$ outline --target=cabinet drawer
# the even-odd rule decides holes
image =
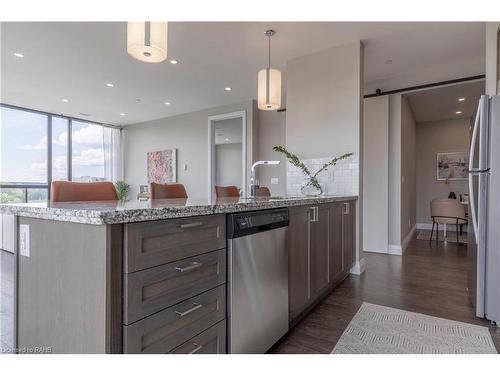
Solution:
[[[124,326],[123,339],[124,353],[168,353],[179,346],[225,318],[225,286],[223,285],[171,307],[128,326]]]
[[[124,275],[124,324],[129,324],[140,319],[208,290],[225,283],[226,277],[226,249],[213,252],[133,273]]]
[[[225,215],[211,215],[205,216],[183,218],[152,222],[129,223],[124,226],[124,239],[125,257],[124,262],[125,274],[190,257],[196,255],[224,248],[226,243],[225,234]]]
[[[193,338],[170,352],[169,354],[226,354],[226,319]]]

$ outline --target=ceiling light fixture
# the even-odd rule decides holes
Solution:
[[[125,116],[127,114],[123,113],[118,114],[121,116]]]
[[[459,115],[460,114],[462,114],[462,111],[456,111],[455,113]]]
[[[258,74],[258,108],[262,110],[275,110],[280,108],[281,104],[281,72],[276,69],[271,69],[271,38],[276,32],[273,30],[267,30],[264,35],[268,38],[268,63],[267,68],[260,70]]]
[[[178,60],[172,59],[171,61],[170,59],[170,63],[174,65],[177,65],[178,64]]]
[[[141,61],[151,63],[158,63],[164,61],[167,57],[168,27],[168,22],[127,22],[127,51],[129,55]]]
[[[231,91],[232,90],[231,87],[225,87],[225,89],[223,90],[227,91]]]
[[[62,98],[62,102],[67,103],[69,102],[69,100],[64,98],[63,100]]]
[[[458,101],[461,102],[465,101],[465,97],[461,97],[463,98],[459,98]]]
[[[18,58],[23,58],[24,56],[24,54],[17,52],[13,53],[14,56]]]
[[[165,102],[165,105],[170,106],[171,104],[171,102],[167,102],[169,101]]]
[[[225,138],[225,141],[228,142],[231,140],[229,138]]]
[[[112,83],[106,83],[106,86],[109,87],[114,87],[114,84]]]

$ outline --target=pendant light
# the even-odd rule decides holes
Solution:
[[[281,106],[281,73],[279,70],[270,68],[271,64],[271,37],[275,34],[275,30],[267,30],[264,35],[268,37],[268,67],[259,71],[258,76],[258,108],[262,110],[278,110]]]
[[[141,61],[151,63],[158,63],[164,61],[167,57],[167,46],[168,26],[168,22],[127,22],[127,51],[129,55]]]

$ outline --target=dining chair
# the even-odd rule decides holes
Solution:
[[[260,187],[256,189],[255,196],[260,197],[270,197],[271,195],[270,189],[269,188],[264,186],[265,187]]]
[[[436,241],[438,240],[439,224],[451,224],[456,226],[456,230],[457,244],[459,241],[459,225],[463,224],[467,224],[467,220],[464,207],[458,200],[446,198],[436,198],[431,201],[431,217],[433,222],[430,240],[431,242],[434,230],[434,226],[436,226]]]
[[[215,188],[216,196],[217,198],[228,197],[239,197],[240,195],[238,188],[235,186],[217,186],[216,184]]]
[[[92,182],[88,183],[82,182],[60,181],[52,181],[51,186],[50,201],[53,202],[90,201],[118,201],[118,196],[115,186],[112,182]]]
[[[175,183],[167,184],[155,183],[151,182],[150,185],[150,189],[151,199],[171,199],[182,198],[186,199],[188,196],[185,188],[183,184]]]

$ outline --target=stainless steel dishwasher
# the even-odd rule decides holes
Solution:
[[[285,244],[289,217],[288,208],[283,208],[233,214],[227,216],[228,254],[228,352],[241,354],[264,353],[288,331],[288,254]]]

